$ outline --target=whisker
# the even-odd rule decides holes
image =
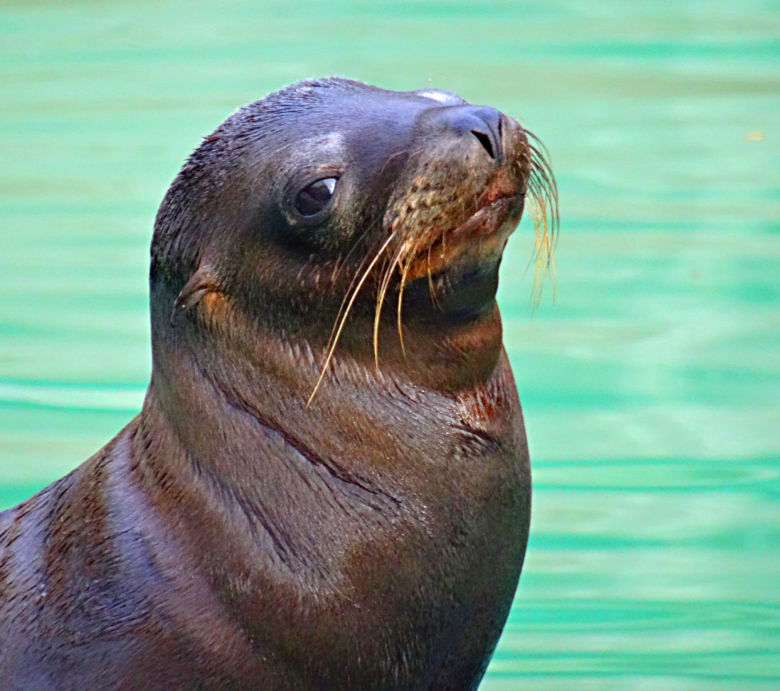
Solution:
[[[440,309],[440,304],[436,295],[435,290],[433,283],[433,279],[431,269],[431,253],[433,245],[433,239],[428,247],[427,256],[427,271],[429,291],[431,299],[432,304],[438,309]]]
[[[411,258],[406,260],[402,272],[397,305],[397,326],[401,350],[404,357],[406,357],[405,346],[403,337],[402,322],[402,310],[404,289],[411,264]]]
[[[347,261],[353,253],[365,239],[368,234],[384,216],[384,212],[381,212],[369,223],[364,231],[358,237],[344,256],[339,258],[340,260],[340,265],[334,275],[334,281],[337,277],[342,267],[347,265]],[[357,275],[360,269],[359,267],[356,272]]]
[[[323,380],[328,367],[330,363],[337,344],[351,309],[363,285],[374,267],[395,236],[395,231],[388,236],[388,237],[377,252],[354,289],[341,318],[332,343],[329,348],[326,358],[315,386],[307,402],[307,408],[311,403]]]
[[[378,371],[379,366],[378,345],[378,337],[381,314],[384,299],[395,269],[399,264],[399,260],[404,251],[404,244],[398,250],[392,260],[388,262],[388,266],[379,289],[376,303],[373,333],[373,345],[375,360],[375,365]]]
[[[535,260],[536,267],[531,297],[532,307],[537,307],[540,301],[547,275],[551,274],[553,285],[553,300],[556,295],[556,277],[554,257],[554,248],[557,242],[559,228],[558,193],[556,180],[549,162],[549,153],[543,143],[532,132],[524,130],[529,139],[526,161],[529,169],[528,179],[527,196],[532,202],[531,212],[535,235],[535,251],[528,264]]]
[[[348,298],[353,287],[364,266],[368,260],[370,253],[367,252],[355,270],[351,281],[345,292],[328,339],[328,348],[333,342],[335,332]],[[378,214],[352,246],[345,257],[342,266],[346,265],[346,260],[365,238],[368,233],[377,222],[381,220],[384,214]]]

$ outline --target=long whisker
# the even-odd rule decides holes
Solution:
[[[402,355],[406,358],[405,346],[403,337],[402,322],[402,311],[404,290],[408,274],[412,261],[410,258],[403,265],[397,305],[397,327]]]
[[[399,260],[405,250],[403,244],[398,250],[393,258],[388,262],[388,266],[381,283],[377,298],[373,332],[373,344],[376,368],[378,369],[379,365],[378,348],[378,337],[380,320],[384,299],[394,271],[399,265]]]
[[[546,202],[543,198],[535,200],[536,206],[534,224],[536,231],[536,270],[534,278],[534,283],[532,291],[532,303],[534,307],[538,307],[541,297],[552,250],[547,225],[546,206]],[[543,258],[545,258],[546,262],[543,269]],[[540,233],[540,225],[543,229]]]
[[[551,265],[553,248],[547,221],[547,200],[543,197],[539,197],[535,200],[535,213],[534,224],[536,231],[536,270],[532,295],[532,302],[536,308],[540,301],[547,273]]]
[[[338,275],[342,267],[346,266],[349,258],[362,243],[368,234],[384,216],[384,212],[380,212],[367,226],[363,232],[358,237],[344,256],[339,258],[340,264],[333,276],[334,282]],[[358,268],[355,273],[358,274],[361,268]],[[363,261],[365,263],[365,256]]]
[[[311,403],[323,380],[341,334],[352,307],[363,285],[374,267],[395,236],[394,231],[388,237],[377,252],[355,287],[342,315],[334,336],[333,341],[329,348],[326,358],[315,386],[307,402],[307,408]]]
[[[358,236],[345,255],[339,258],[340,263],[333,276],[334,282],[339,274],[342,267],[347,266],[347,261],[365,240],[370,231],[374,229],[378,223],[382,220],[384,213],[380,212],[377,216],[368,223],[364,231]],[[366,260],[368,255],[366,254],[358,267],[355,271],[350,288],[354,283],[355,279]],[[349,293],[349,289],[345,296]]]
[[[551,167],[548,160],[549,155],[543,144],[532,134],[531,135],[539,144],[541,149],[530,145],[531,154],[531,163],[536,177],[539,183],[538,187],[542,190],[544,195],[547,199],[549,205],[551,226],[552,232],[556,235],[559,225],[558,202],[558,193],[556,181]]]
[[[432,240],[428,247],[427,256],[427,272],[429,291],[432,303],[438,310],[440,306],[435,290],[431,269],[431,253],[433,245],[433,241]]]
[[[351,281],[345,292],[342,300],[328,340],[328,348],[333,342],[336,329],[341,317],[348,299],[361,271],[370,257],[370,253],[367,253],[356,268]],[[352,246],[342,262],[342,266],[346,265],[346,260],[365,238],[368,233],[384,215],[380,213],[368,226]],[[336,272],[335,281],[338,272]]]
[[[526,163],[529,169],[527,193],[533,204],[531,211],[535,234],[535,252],[531,259],[535,261],[536,267],[531,297],[532,307],[538,307],[547,274],[551,273],[553,285],[553,300],[556,294],[556,276],[554,258],[554,248],[557,243],[559,226],[558,195],[556,180],[549,162],[549,154],[545,146],[532,132],[524,130],[529,139]]]
[[[536,145],[528,145],[531,152],[531,162],[532,166],[541,179],[542,186],[547,194],[550,202],[550,210],[552,213],[551,223],[556,231],[559,223],[558,210],[557,204],[558,198],[558,193],[557,186],[553,172],[549,162],[549,153],[545,145],[531,132],[525,129],[525,133],[532,138]]]

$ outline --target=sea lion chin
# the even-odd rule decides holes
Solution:
[[[157,214],[151,250],[150,291],[153,370],[143,409],[111,442],[67,476],[0,516],[0,673],[10,688],[472,689],[479,684],[506,619],[524,559],[530,514],[530,471],[521,409],[501,338],[501,322],[495,300],[501,256],[530,196],[554,218],[555,188],[549,169],[528,131],[506,115],[442,91],[394,92],[336,78],[297,83],[237,111],[204,140],[175,178]]]

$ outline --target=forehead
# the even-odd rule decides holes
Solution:
[[[336,167],[351,167],[365,171],[373,169],[395,152],[407,150],[412,146],[425,114],[467,103],[457,95],[431,88],[414,91],[392,91],[342,79],[326,79],[310,82],[300,82],[274,93],[235,113],[239,121],[252,120],[249,127],[238,125],[244,132],[252,132],[247,140],[249,159],[254,170],[271,172],[279,166],[305,168],[327,163]]]
[[[331,79],[300,83],[270,95],[253,105],[258,106],[260,119],[269,124],[284,124],[287,128],[299,130],[305,119],[305,130],[308,135],[339,131],[344,133],[357,132],[378,128],[377,133],[389,130],[398,132],[411,128],[421,113],[438,108],[466,104],[465,100],[452,93],[432,88],[410,91],[391,91],[347,80]]]

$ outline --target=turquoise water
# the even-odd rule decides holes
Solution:
[[[517,600],[482,689],[742,689],[780,686],[780,569],[778,505],[780,494],[780,155],[780,10],[775,2],[356,2],[270,2],[2,3],[0,20],[0,508],[10,506],[72,468],[107,441],[139,409],[149,372],[146,272],[153,216],[166,187],[190,150],[234,108],[298,78],[338,74],[401,90],[433,85],[503,109],[535,131],[550,149],[560,188],[562,221],[555,301],[549,290],[534,313],[528,308],[534,272],[523,272],[533,248],[527,219],[509,245],[500,290],[506,340],[525,410],[535,481],[532,537]]]

